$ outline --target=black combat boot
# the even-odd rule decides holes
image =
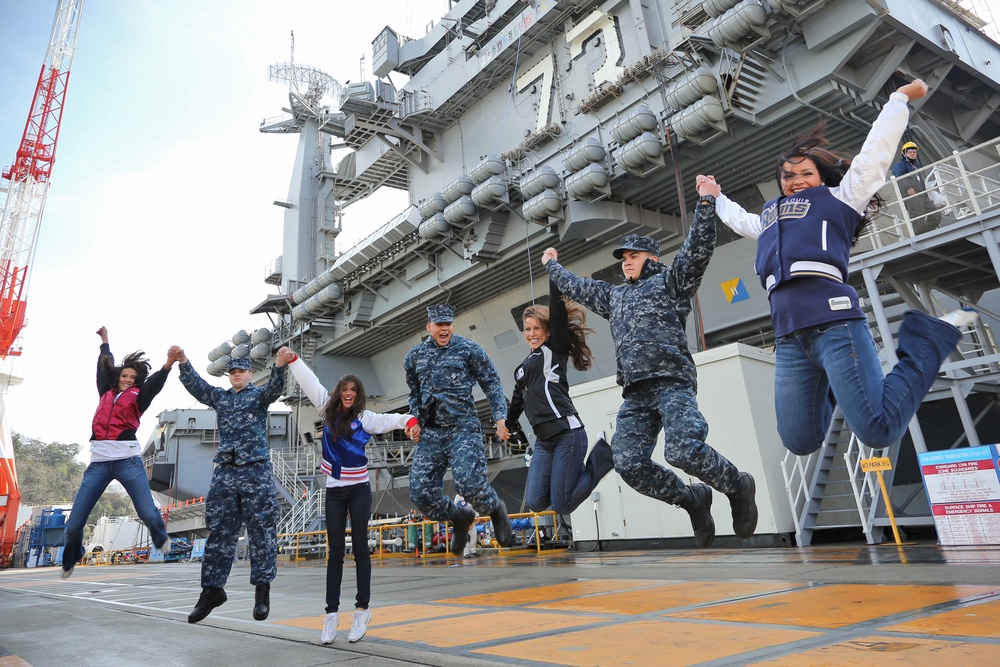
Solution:
[[[755,501],[755,480],[749,473],[740,472],[740,489],[736,492],[727,495],[731,503],[734,531],[737,537],[744,539],[751,537],[755,530],[758,519],[758,511]]]
[[[207,617],[213,609],[224,604],[227,600],[227,596],[223,588],[204,587],[197,603],[193,610],[189,613],[188,620],[189,623],[197,623]]]
[[[504,501],[498,499],[498,505],[490,515],[492,521],[496,542],[503,548],[509,547],[512,541],[512,529]]]
[[[678,504],[689,513],[694,533],[695,542],[699,547],[708,548],[714,540],[715,532],[714,520],[711,514],[712,494],[712,488],[705,484],[697,483],[688,486],[689,498]]]
[[[269,616],[269,591],[270,587],[269,583],[257,585],[255,591],[255,605],[253,609],[253,618],[258,621],[263,621]]]
[[[598,434],[598,439],[588,456],[585,464],[587,469],[591,471],[592,478],[595,484],[614,469],[613,460],[613,450],[604,438],[604,434],[602,432]]]
[[[475,511],[467,505],[455,507],[456,512],[451,521],[452,525],[453,533],[451,545],[451,553],[455,555],[461,556],[467,543],[469,530],[471,526],[475,521]]]

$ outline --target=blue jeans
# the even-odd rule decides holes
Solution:
[[[326,522],[329,550],[326,574],[326,612],[331,613],[339,611],[344,559],[346,550],[346,525],[350,515],[352,547],[357,579],[356,608],[367,609],[370,603],[372,566],[368,542],[368,524],[371,512],[372,498],[370,484],[366,482],[347,486],[327,488],[325,502]]]
[[[584,462],[588,441],[584,428],[568,430],[549,440],[536,439],[527,478],[525,496],[528,507],[535,512],[542,512],[550,506],[558,514],[569,514],[588,498],[599,480],[593,479]]]
[[[83,532],[90,514],[101,496],[111,482],[115,480],[122,484],[132,501],[139,517],[149,529],[155,546],[162,546],[168,537],[163,519],[152,498],[145,470],[139,456],[124,459],[92,462],[85,471],[65,527],[65,546],[63,556],[63,568],[68,570],[84,556]]]
[[[900,439],[936,378],[941,364],[959,341],[961,334],[956,327],[919,311],[908,311],[898,332],[897,363],[888,375],[884,375],[867,322],[861,319],[846,320],[804,329],[778,339],[776,345],[775,399],[778,431],[785,448],[797,455],[808,455],[822,446],[831,421],[834,405],[838,403],[850,427],[862,442],[871,447],[887,447]]]

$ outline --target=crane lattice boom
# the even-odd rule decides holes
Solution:
[[[6,190],[7,196],[0,220],[0,358],[21,353],[14,345],[24,324],[27,290],[39,227],[55,158],[62,113],[82,8],[84,0],[61,0],[58,5],[46,56],[40,72],[32,103],[14,164],[3,170],[0,190]]]

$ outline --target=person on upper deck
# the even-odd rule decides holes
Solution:
[[[891,168],[892,175],[898,179],[898,184],[907,210],[910,215],[914,232],[918,234],[937,228],[941,220],[941,215],[926,193],[927,188],[925,180],[926,175],[920,171],[923,167],[918,158],[919,147],[913,141],[908,141],[901,147],[901,158]]]

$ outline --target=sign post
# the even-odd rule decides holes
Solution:
[[[896,544],[901,545],[902,543],[892,508],[888,492],[884,482],[883,471],[892,469],[890,458],[884,457],[874,457],[876,458],[864,459],[860,461],[862,471],[866,473],[875,472],[877,475],[888,517],[890,521]]]

